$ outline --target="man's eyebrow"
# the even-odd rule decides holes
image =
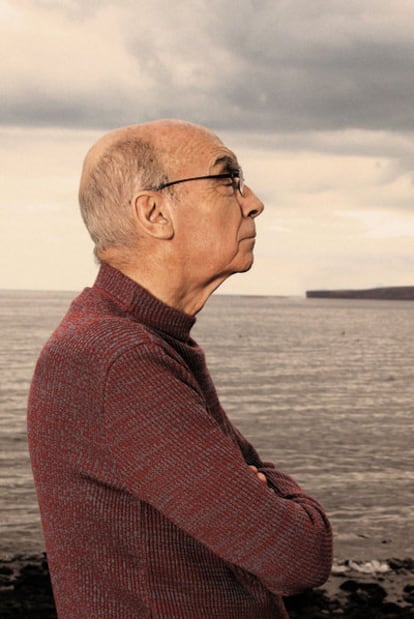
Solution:
[[[240,166],[238,165],[237,160],[229,155],[225,155],[218,158],[216,160],[213,165],[213,168],[219,166],[220,166],[224,169],[230,170],[239,169]]]

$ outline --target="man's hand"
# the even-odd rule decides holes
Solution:
[[[257,467],[256,467],[253,465],[249,465],[249,467],[256,475],[256,476],[262,483],[267,484],[267,480],[266,476],[262,473],[258,471]]]

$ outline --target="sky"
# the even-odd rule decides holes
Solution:
[[[233,276],[219,290],[229,294],[300,295],[311,289],[414,285],[414,1],[406,0],[229,0],[225,3],[214,0],[123,0],[0,0],[0,288],[78,290],[93,283],[97,269],[91,242],[81,220],[77,199],[78,185],[83,156],[95,140],[112,128],[162,118],[181,118],[210,127],[238,155],[247,182],[265,203],[265,211],[258,221],[255,265],[249,273]]]

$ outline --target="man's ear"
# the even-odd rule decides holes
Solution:
[[[171,239],[174,235],[174,226],[170,214],[167,201],[161,196],[155,192],[142,192],[134,197],[133,204],[134,214],[137,222],[141,230],[154,237],[162,239]]]

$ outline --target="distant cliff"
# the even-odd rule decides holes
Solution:
[[[384,287],[368,289],[354,290],[316,290],[306,291],[306,298],[331,298],[354,299],[369,299],[392,300],[409,300],[414,301],[414,286],[398,286],[396,287]]]

